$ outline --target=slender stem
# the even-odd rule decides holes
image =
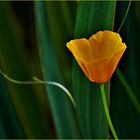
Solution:
[[[107,103],[105,94],[104,85],[105,84],[100,84],[101,94],[102,96],[102,100],[105,112],[108,123],[111,130],[113,136],[115,140],[118,140],[118,138],[114,128],[110,117]]]
[[[125,21],[129,11],[131,3],[131,0],[130,0],[126,11],[125,15],[121,24],[118,30],[118,34],[119,33]]]
[[[57,82],[51,81],[45,81],[41,80],[36,77],[35,78],[34,76],[32,81],[21,81],[13,79],[6,74],[0,70],[1,75],[2,74],[5,79],[6,79],[10,82],[14,84],[23,85],[35,85],[44,84],[56,86],[63,90],[69,98],[72,103],[74,107],[76,107],[76,103],[73,97],[67,88],[61,84]]]

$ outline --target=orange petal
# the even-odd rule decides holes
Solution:
[[[123,42],[123,46],[124,45],[122,49],[121,49],[113,55],[112,56],[101,59],[98,59],[89,63],[83,63],[82,61],[78,60],[77,61],[80,66],[87,77],[90,81],[98,83],[103,83],[110,80],[111,77],[118,63],[126,48],[126,46]]]
[[[84,38],[80,39],[76,39],[71,41],[67,43],[67,46],[71,52],[72,52],[78,63],[89,80],[93,81],[91,82],[103,83],[109,80],[110,80],[111,77],[118,63],[126,48],[126,44],[121,42],[123,41],[122,40],[118,33],[115,33],[111,31],[100,31],[93,35],[88,40]]]
[[[90,37],[89,39],[91,46],[93,57],[93,59],[103,58],[104,57],[108,57],[112,55],[112,54],[116,52],[121,48],[118,47],[122,47],[118,44],[122,43],[122,40],[119,34],[111,31],[100,31]]]
[[[86,63],[89,63],[92,59],[91,53],[91,49],[90,44],[88,40],[84,38],[80,39],[71,40],[71,41],[66,44],[68,45],[66,45],[73,54],[75,58],[82,61]]]
[[[95,82],[99,83],[103,83],[110,80],[111,77],[113,73],[116,68],[118,63],[119,63],[119,61],[123,54],[126,48],[124,47],[121,49],[113,55],[111,57],[107,57],[103,59],[100,59],[93,61],[92,66],[93,67],[92,72],[92,77],[89,79],[93,79]]]
[[[92,70],[93,69],[92,65],[93,67],[92,62],[88,63],[84,63],[81,61],[77,59],[77,61],[83,71],[86,76],[90,81],[95,82],[93,78],[92,78],[93,76],[92,73],[93,75]]]

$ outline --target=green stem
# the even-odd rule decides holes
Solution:
[[[61,84],[57,82],[51,81],[45,81],[41,80],[36,77],[35,78],[34,76],[32,81],[21,81],[13,79],[6,74],[0,70],[0,72],[3,76],[3,77],[9,81],[10,82],[15,84],[24,85],[35,85],[44,84],[56,86],[63,90],[67,95],[72,103],[74,107],[76,107],[76,103],[74,99],[69,91],[66,87]]]
[[[104,85],[105,84],[100,84],[101,93],[102,97],[102,100],[105,112],[109,126],[111,130],[113,136],[115,140],[118,140],[118,138],[114,128],[110,117],[107,103],[105,94]]]

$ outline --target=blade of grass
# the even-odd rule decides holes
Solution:
[[[0,25],[0,58],[1,66],[4,72],[11,77],[18,80],[28,80],[31,78],[30,77],[27,71],[24,60],[24,55],[22,50],[23,44],[21,37],[19,25],[17,23],[12,10],[8,2],[1,2],[0,5],[0,20],[1,18]],[[33,97],[35,96],[33,91],[32,86],[21,86],[13,84],[12,84],[8,82],[8,87],[11,98],[14,105],[16,109],[17,115],[18,116],[27,138],[46,138],[47,136],[46,132],[46,127],[44,123],[43,117],[38,106],[37,105],[36,99]]]
[[[16,17],[16,19],[20,26],[20,30],[22,35],[22,39],[24,42],[24,46],[22,49],[23,54],[24,52],[25,63],[27,70],[28,68],[29,75],[33,76],[42,77],[40,62],[36,40],[35,28],[34,11],[34,1],[12,1],[14,2],[10,2],[10,4],[12,7],[13,12]],[[50,114],[49,107],[45,93],[45,87],[41,85],[32,85],[35,99],[38,107],[40,110],[41,116],[43,116],[42,120],[45,120],[44,123],[47,128],[46,133],[47,131],[47,138],[51,138],[52,134],[50,130],[52,129],[52,121],[50,121]]]
[[[74,59],[73,68],[73,89],[76,100],[79,120],[80,126],[83,136],[83,138],[108,138],[109,136],[109,130],[106,118],[104,111],[102,102],[101,97],[100,90],[98,85],[94,83],[91,83],[85,76],[82,71],[77,64],[75,60]],[[100,30],[112,30],[113,26],[114,18],[115,5],[116,1],[80,1],[77,13],[75,32],[75,38],[89,37],[93,34]],[[105,87],[106,87],[107,96],[109,96],[109,83],[106,83]]]
[[[60,66],[60,71],[62,76],[65,81],[67,86],[70,87],[71,87],[70,80],[71,82],[70,76],[71,78],[71,63],[72,65],[71,57],[68,57],[69,52],[67,51],[66,44],[67,40],[69,40],[74,33],[74,29],[76,10],[76,2],[74,1],[70,2],[66,1],[54,1],[50,2],[47,2],[46,5],[46,11],[48,14],[48,24],[51,37],[52,36],[51,41],[52,39],[52,44],[54,47],[57,53],[56,52],[58,63]],[[62,27],[63,24],[63,29]],[[56,22],[57,21],[59,22]]]
[[[140,118],[138,113],[134,107],[137,106],[132,103],[132,99],[134,102],[136,96],[137,101],[140,102],[140,90],[139,86],[140,80],[140,76],[139,69],[140,71],[139,62],[139,50],[140,52],[139,44],[140,30],[139,26],[140,22],[139,10],[140,2],[136,1],[132,1],[131,4],[128,14],[123,26],[122,27],[120,33],[123,38],[123,41],[126,42],[127,46],[127,50],[124,56],[119,65],[119,67],[123,75],[129,84],[130,88],[129,91],[125,89],[126,85],[125,83],[124,85],[120,82],[125,79],[119,77],[116,75],[114,75],[114,79],[112,82],[112,91],[113,93],[111,99],[111,110],[112,118],[114,123],[114,127],[117,128],[118,133],[118,137],[122,139],[132,139],[139,139],[140,137],[140,132],[139,134],[140,126]],[[116,12],[115,27],[117,31],[122,22],[128,6],[129,2],[130,1],[120,1],[117,6]],[[130,98],[129,94],[132,90],[133,88],[133,92],[135,97]]]
[[[59,65],[57,58],[57,53],[52,42],[52,38],[54,37],[51,33],[50,35],[50,30],[48,22],[49,22],[48,19],[47,4],[49,4],[49,2],[39,2],[39,1],[35,3],[35,9],[36,19],[37,31],[39,40],[40,52],[40,57],[41,59],[43,72],[45,80],[57,82],[63,85],[65,85],[61,73]],[[72,105],[69,100],[65,93],[60,89],[56,87],[52,86],[46,86],[46,88],[48,92],[48,97],[50,104],[51,109],[58,137],[61,138],[79,138],[79,134],[76,121],[75,122],[75,117],[73,113],[72,106]],[[56,12],[56,16],[57,18],[57,14]],[[62,24],[59,28],[61,28]]]
[[[0,74],[0,102],[1,110],[0,108],[2,119],[3,117],[3,122],[2,122],[4,126],[3,127],[5,131],[5,134],[6,138],[25,138],[25,136],[23,128],[22,128],[18,117],[17,116],[15,109],[11,100],[9,96],[8,90],[6,84],[6,82],[4,80],[2,75]],[[2,138],[1,136],[0,138]]]
[[[140,104],[138,100],[135,95],[135,94],[132,89],[128,83],[128,82],[124,76],[119,68],[117,68],[116,71],[116,73],[121,83],[125,89],[128,96],[132,102],[138,113],[140,116]]]

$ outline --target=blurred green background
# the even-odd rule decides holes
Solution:
[[[71,93],[76,103],[75,108],[69,98],[63,90],[55,86],[49,85],[21,85],[15,84],[5,79],[0,72],[0,138],[5,139],[11,138],[18,139],[24,139],[28,138],[33,139],[41,138],[50,139],[63,138],[68,139],[102,139],[113,138],[108,126],[102,103],[99,86],[98,84],[90,82],[86,77],[71,54],[66,47],[66,43],[72,39],[85,37],[88,38],[93,34],[100,30],[112,30],[117,32],[124,18],[128,7],[129,1],[108,1],[106,0],[102,1],[6,1],[0,1],[0,69],[11,78],[21,81],[31,81],[34,76],[46,81],[52,81],[57,82],[65,86]],[[120,34],[123,40],[127,45],[127,49],[117,68],[110,82],[106,83],[106,94],[108,101],[110,113],[114,127],[119,138],[123,139],[134,138],[140,139],[140,90],[139,86],[140,80],[140,60],[139,56],[140,48],[140,1],[132,1],[125,21],[120,31]]]

